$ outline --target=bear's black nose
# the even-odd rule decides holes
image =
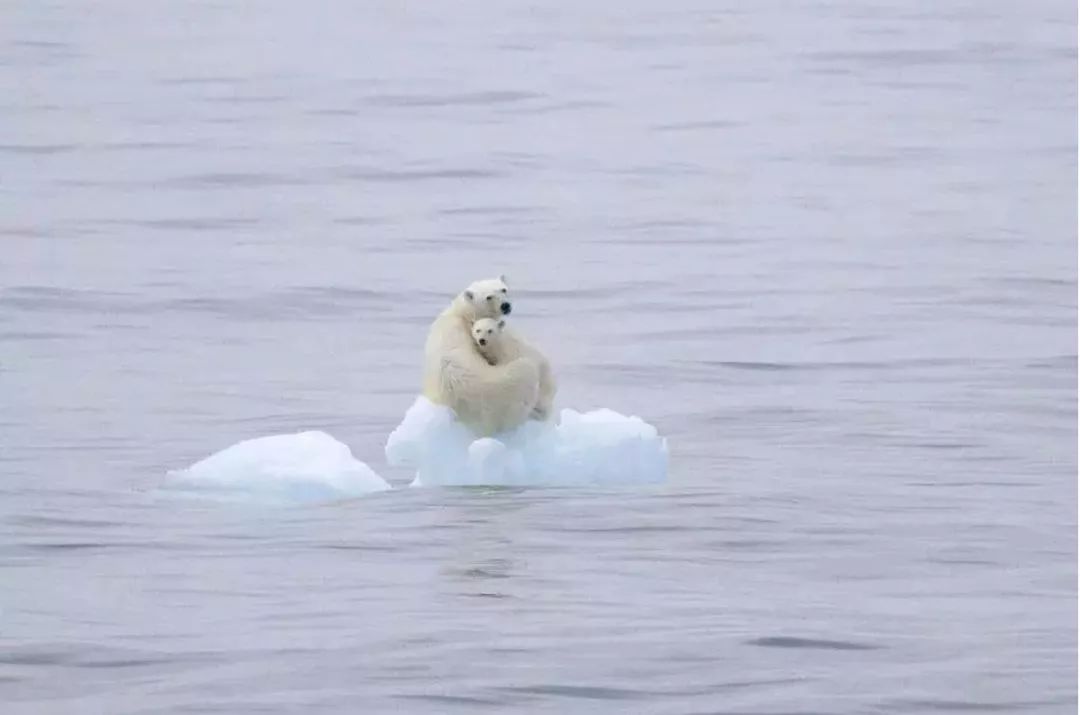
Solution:
[[[504,315],[507,315],[511,313],[512,307],[509,302],[505,302],[501,304],[501,310]]]
[[[482,338],[478,341],[481,346],[486,345],[486,339]]]

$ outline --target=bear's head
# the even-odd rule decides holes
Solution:
[[[483,318],[474,322],[472,329],[472,336],[477,345],[482,348],[486,348],[495,343],[505,326],[505,320],[501,319]]]
[[[512,307],[504,275],[496,279],[487,279],[474,282],[461,294],[461,297],[470,307],[475,318],[496,318],[500,316],[510,314]]]

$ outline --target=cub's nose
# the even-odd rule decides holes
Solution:
[[[501,304],[501,312],[505,315],[511,314],[512,307],[509,302],[505,302]]]
[[[478,342],[482,346],[486,345],[486,339],[482,338],[480,338]]]

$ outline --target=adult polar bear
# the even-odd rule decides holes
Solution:
[[[425,346],[423,395],[434,403],[450,407],[461,421],[480,436],[490,436],[519,426],[528,419],[539,398],[540,371],[536,362],[528,357],[521,357],[505,364],[491,365],[478,351],[472,337],[472,325],[480,318],[494,318],[511,313],[512,305],[504,277],[473,282],[443,310],[431,326]]]

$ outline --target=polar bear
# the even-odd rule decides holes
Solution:
[[[484,358],[492,365],[502,365],[521,358],[532,360],[537,366],[539,371],[539,392],[536,405],[530,414],[533,419],[546,420],[552,413],[554,398],[557,388],[549,362],[542,353],[506,326],[505,318],[481,318],[473,323],[472,336],[477,349]]]
[[[473,323],[480,318],[492,318],[510,314],[512,305],[505,277],[473,282],[446,307],[431,325],[425,347],[423,395],[432,402],[450,407],[462,422],[480,436],[489,436],[517,427],[526,421],[537,404],[539,393],[539,366],[535,361],[525,358],[514,359],[502,364],[491,366],[474,345],[471,333]]]

